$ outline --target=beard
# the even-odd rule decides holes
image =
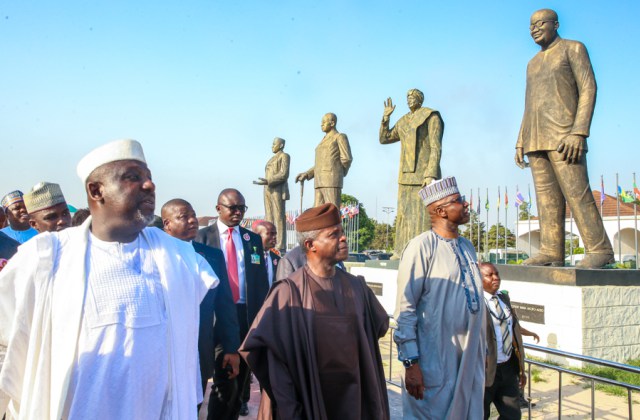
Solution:
[[[134,219],[137,222],[139,222],[145,225],[145,226],[150,224],[150,223],[154,221],[155,217],[155,215],[154,214],[144,215],[141,210],[137,209]]]

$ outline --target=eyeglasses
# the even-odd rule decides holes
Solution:
[[[248,209],[249,208],[245,205],[231,205],[231,206],[220,203],[217,204],[220,205],[228,209],[232,212],[238,212],[245,213]]]
[[[556,21],[543,20],[539,20],[531,24],[530,25],[530,30],[532,30],[535,28],[533,27],[542,28],[544,24],[545,23],[550,22],[554,22]]]
[[[462,195],[457,198],[447,202],[439,206],[439,207],[443,207],[453,203],[464,204],[466,201],[465,195]]]

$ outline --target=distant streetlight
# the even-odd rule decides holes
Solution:
[[[389,229],[389,214],[394,212],[395,208],[391,207],[384,207],[383,206],[382,211],[387,214],[387,219],[386,238],[386,243],[385,250],[388,250],[389,248],[388,243],[389,235],[388,237]]]

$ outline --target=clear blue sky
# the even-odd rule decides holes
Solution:
[[[296,1],[285,2],[235,1],[170,2],[130,1],[4,2],[0,7],[0,128],[3,174],[0,178],[0,195],[17,188],[25,191],[41,180],[60,183],[70,204],[85,206],[84,190],[74,171],[78,160],[93,147],[121,137],[141,140],[157,186],[157,207],[177,196],[191,201],[199,215],[213,215],[216,196],[223,187],[236,187],[245,194],[250,215],[263,214],[262,189],[251,182],[263,174],[274,136],[287,139],[286,151],[291,155],[290,208],[299,208],[299,188],[292,178],[313,164],[314,148],[321,139],[320,120],[326,111],[338,114],[338,129],[349,136],[354,159],[343,190],[364,202],[370,215],[386,221],[382,206],[396,207],[399,145],[379,145],[378,132],[384,101],[389,95],[397,105],[392,124],[407,111],[406,90],[416,87],[425,93],[425,106],[440,110],[445,122],[442,165],[444,175],[455,175],[464,192],[490,189],[490,205],[495,208],[497,185],[507,186],[513,203],[516,185],[523,191],[532,182],[530,173],[513,165],[514,146],[524,106],[525,73],[528,60],[539,50],[527,31],[531,12],[547,6],[559,13],[561,37],[583,41],[589,50],[599,88],[588,153],[591,185],[598,190],[600,174],[604,174],[606,192],[614,193],[616,171],[629,189],[632,172],[639,168],[636,126],[640,60],[640,7],[638,1],[451,1]],[[312,187],[306,183],[305,206],[312,205]]]

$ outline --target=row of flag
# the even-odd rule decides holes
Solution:
[[[514,206],[519,209],[522,204],[527,204],[529,210],[532,202],[530,193],[527,201],[521,193],[518,188],[516,191]],[[471,192],[469,203],[469,207],[476,212],[477,215],[481,214],[481,199],[479,196],[477,201],[477,205],[478,206],[474,207],[473,189]],[[505,186],[504,201],[505,208],[508,206],[509,202],[508,194]],[[484,206],[486,211],[490,210],[488,190]],[[498,187],[498,194],[497,207],[499,210],[501,203],[501,196],[500,187]],[[480,195],[479,191],[477,195]]]
[[[634,173],[633,186],[633,190],[623,190],[617,181],[617,195],[619,200],[624,203],[633,203],[640,200],[640,190],[637,186]],[[605,195],[603,177],[601,176],[601,191],[600,205],[602,206],[604,199]],[[616,178],[617,180],[617,173]]]
[[[347,218],[352,218],[358,214],[359,214],[359,203],[354,204],[356,205],[350,204],[342,204],[340,208],[340,212],[343,219]]]

